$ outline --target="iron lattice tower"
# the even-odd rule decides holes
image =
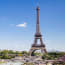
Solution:
[[[30,55],[32,55],[32,53],[36,50],[41,49],[42,54],[43,52],[47,53],[46,48],[45,50],[45,45],[42,40],[42,36],[40,31],[40,27],[39,16],[39,8],[38,5],[36,11],[37,9],[37,19],[36,26],[36,30],[34,42],[32,45],[32,48],[30,50]],[[37,41],[40,40],[40,44],[37,44]]]

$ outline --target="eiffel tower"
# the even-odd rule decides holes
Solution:
[[[40,27],[39,16],[39,7],[38,5],[36,11],[37,9],[37,19],[36,26],[36,30],[34,42],[32,45],[31,49],[30,50],[30,56],[33,56],[33,54],[35,51],[40,49],[42,53],[47,53],[46,48],[45,50],[45,45],[42,40],[42,36],[40,31]],[[40,40],[40,44],[37,44],[37,41]]]

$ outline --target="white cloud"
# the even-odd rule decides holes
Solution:
[[[27,25],[27,23],[25,22],[22,24],[17,24],[16,27],[26,27]]]

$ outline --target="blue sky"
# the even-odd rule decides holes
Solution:
[[[52,50],[65,51],[65,0],[0,0],[0,49],[5,49],[18,50],[22,51],[23,50],[28,50],[30,49],[32,44],[33,44],[35,31],[36,29],[36,8],[38,2],[40,9],[40,24],[41,32],[43,36],[43,41],[46,46],[46,48],[48,51]]]

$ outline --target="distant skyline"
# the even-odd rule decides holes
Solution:
[[[38,3],[40,10],[39,12],[40,16],[40,24],[41,32],[43,36],[42,39],[43,37],[43,41],[46,46],[47,51],[55,50],[60,51],[65,51],[65,0],[0,0],[0,49],[2,49],[17,50],[23,51],[24,50],[29,50],[34,41],[34,35],[36,31],[36,11],[37,3]]]

